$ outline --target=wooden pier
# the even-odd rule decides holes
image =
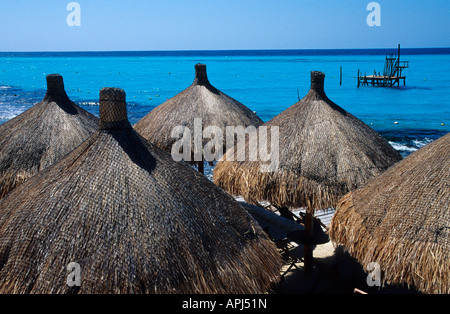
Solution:
[[[402,73],[403,69],[409,68],[409,61],[400,61],[400,45],[398,45],[398,53],[396,57],[394,54],[386,54],[385,65],[382,75],[379,71],[377,75],[375,69],[373,75],[361,75],[359,68],[357,77],[358,81],[357,87],[370,85],[372,86],[385,87],[400,86],[400,82],[403,81],[403,85],[407,84],[406,83],[406,77]]]

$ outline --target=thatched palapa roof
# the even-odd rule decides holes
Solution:
[[[98,118],[73,103],[68,97],[64,89],[63,78],[57,74],[47,75],[47,92],[43,100],[18,116],[8,121],[0,126],[0,199],[30,177],[51,165],[78,146],[96,130],[98,125]]]
[[[272,144],[276,137],[272,138],[272,127],[279,127],[278,165],[275,171],[261,172],[261,160],[230,161],[226,160],[228,152],[215,167],[213,181],[232,195],[240,195],[250,202],[261,200],[265,200],[279,206],[290,207],[306,207],[314,209],[323,209],[335,206],[339,197],[363,184],[385,170],[390,166],[401,159],[400,154],[383,138],[360,120],[331,101],[326,95],[324,89],[324,74],[314,70],[311,74],[311,89],[304,98],[266,123],[258,129],[259,138],[266,127],[270,144],[263,145],[263,150],[270,151]],[[247,152],[258,151],[261,147],[260,141],[251,141],[247,146]],[[276,159],[272,151],[270,160]]]
[[[58,163],[25,182],[0,202],[0,293],[263,293],[278,281],[281,264],[277,249],[257,224],[237,202],[202,175],[185,164],[174,162],[170,155],[144,140],[132,127],[128,121],[126,112],[125,91],[113,88],[107,88],[100,91],[100,127],[94,134]],[[81,286],[68,286],[67,281],[70,263],[78,263],[81,271]]]
[[[343,245],[364,267],[373,262],[379,264],[383,282],[393,284],[407,284],[416,288],[425,293],[450,293],[450,133],[422,148],[395,165],[363,187],[346,195],[339,203],[331,224],[330,237],[335,243]]]
[[[172,137],[172,132],[175,126],[182,126],[186,127],[193,133],[195,128],[194,119],[201,119],[203,130],[209,126],[218,126],[223,132],[223,143],[224,151],[226,148],[226,126],[241,126],[245,128],[252,125],[256,128],[264,123],[255,113],[241,103],[212,86],[208,79],[205,64],[195,64],[195,78],[193,84],[162,104],[153,109],[134,126],[137,131],[145,138],[164,150],[171,152],[172,146],[178,140]],[[203,147],[211,140],[207,138],[203,138],[201,142]],[[191,145],[193,156],[195,153],[194,138]]]

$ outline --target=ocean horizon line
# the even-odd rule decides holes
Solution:
[[[95,50],[55,51],[0,51],[0,57],[43,56],[73,56],[77,55],[84,56],[89,55],[93,56],[97,55],[126,56],[195,56],[209,56],[246,55],[250,56],[261,55],[284,55],[288,56],[295,55],[341,55],[350,54],[377,55],[381,55],[398,51],[398,47],[391,47],[389,48],[322,48],[292,49],[232,49],[178,50]],[[450,54],[450,47],[428,47],[406,48],[401,48],[401,53],[404,55],[429,54]]]

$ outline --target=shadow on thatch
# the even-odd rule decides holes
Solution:
[[[140,135],[135,132],[132,132],[132,127],[130,123],[128,128],[122,131],[116,131],[110,134],[117,142],[120,146],[122,150],[126,153],[133,163],[145,170],[150,174],[156,166],[156,161],[145,145],[145,140]]]
[[[280,277],[281,260],[276,248],[251,216],[232,198],[199,173],[184,163],[174,162],[170,155],[141,138],[130,125],[126,117],[125,92],[119,89],[106,88],[100,92],[100,127],[91,137],[53,166],[31,178],[0,201],[0,293],[245,293],[264,293],[277,283]],[[77,262],[81,271],[80,287],[70,286],[67,281],[70,271],[67,266]]]

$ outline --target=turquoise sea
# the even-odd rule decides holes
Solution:
[[[266,122],[295,103],[308,92],[310,85],[310,71],[317,70],[325,73],[325,87],[328,97],[337,104],[363,121],[384,136],[404,157],[450,131],[450,48],[422,49],[401,49],[401,59],[409,62],[410,67],[403,72],[406,77],[406,85],[392,88],[370,87],[357,87],[357,70],[370,75],[374,71],[383,72],[385,53],[396,53],[398,49],[284,50],[217,51],[161,51],[139,52],[70,52],[0,53],[0,124],[16,116],[42,99],[45,95],[47,74],[58,73],[63,76],[67,93],[72,100],[97,116],[99,91],[102,87],[119,87],[127,92],[129,119],[132,125],[154,108],[190,85],[194,78],[194,64],[205,63],[211,84],[256,112]],[[342,86],[340,82],[340,67],[342,67]]]

